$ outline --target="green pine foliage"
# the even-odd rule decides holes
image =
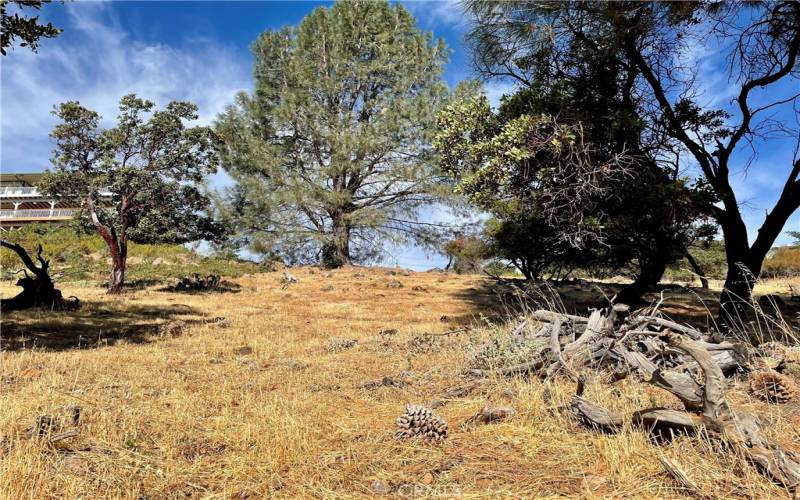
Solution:
[[[404,7],[384,1],[342,0],[329,8],[321,6],[305,17],[298,26],[266,31],[253,43],[255,91],[239,94],[217,121],[223,166],[237,183],[220,202],[220,211],[237,231],[232,244],[249,246],[252,251],[279,254],[291,263],[317,261],[333,267],[355,261],[365,262],[376,257],[386,243],[415,242],[432,245],[434,236],[430,226],[416,223],[417,209],[433,201],[443,189],[430,142],[436,114],[449,94],[440,77],[449,52],[443,42],[419,30],[412,15]]]

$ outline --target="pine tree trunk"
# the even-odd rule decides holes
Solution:
[[[350,253],[350,249],[349,245],[350,241],[350,229],[347,224],[340,222],[335,222],[333,229],[333,242],[336,258],[341,265],[349,265],[352,263]]]

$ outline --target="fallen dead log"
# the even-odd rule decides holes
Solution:
[[[599,337],[609,333],[609,328],[613,328],[613,320],[610,314],[608,318],[602,314],[602,310],[594,310],[587,319],[586,327],[582,335],[568,345],[564,347],[564,355],[570,358],[586,347],[593,341]],[[560,322],[557,324],[560,326]]]
[[[725,398],[725,379],[722,371],[707,350],[697,343],[674,334],[668,334],[666,341],[672,346],[685,352],[697,362],[704,375],[704,402],[702,417],[718,431],[724,441],[743,450],[748,458],[760,468],[762,472],[788,488],[796,490],[800,485],[800,458],[794,457],[776,443],[770,441],[762,436],[755,416],[745,412],[733,412]]]
[[[574,416],[585,425],[604,432],[614,433],[622,427],[623,423],[623,418],[619,415],[599,405],[582,398],[585,385],[583,378],[578,379],[576,394],[572,396],[569,407]]]
[[[604,432],[614,433],[623,427],[626,418],[583,397],[583,382],[576,371],[585,368],[610,368],[617,374],[626,372],[640,374],[645,382],[673,394],[682,403],[685,411],[668,408],[649,408],[638,411],[629,416],[631,424],[653,433],[676,433],[695,434],[701,430],[725,443],[724,449],[740,451],[762,472],[784,486],[796,490],[800,485],[800,463],[797,457],[763,436],[756,418],[745,412],[734,412],[725,400],[726,373],[749,369],[747,348],[732,342],[722,342],[693,328],[659,316],[655,308],[644,314],[628,314],[627,306],[618,305],[605,310],[594,310],[587,318],[543,310],[533,313],[533,318],[546,324],[535,336],[549,336],[548,342],[528,362],[491,370],[471,370],[472,375],[485,376],[496,374],[505,376],[526,375],[551,376],[562,371],[578,381],[578,390],[568,406],[571,413],[583,424]],[[689,489],[696,492],[695,487],[664,465],[670,474]],[[516,331],[528,330],[527,324]]]
[[[746,359],[735,348],[727,349],[708,350],[715,363],[716,363],[725,375],[739,369],[746,369],[747,365]],[[695,361],[691,360],[675,367],[674,369],[679,372],[699,372],[700,368],[699,364]]]
[[[588,322],[587,318],[580,316],[563,313],[558,313],[546,310],[538,310],[533,312],[532,317],[538,321],[547,322],[555,322],[557,319],[563,322],[570,321],[574,323],[583,324]]]
[[[641,353],[629,351],[622,346],[616,346],[614,350],[623,357],[629,366],[636,369],[646,377],[645,381],[655,386],[672,392],[684,405],[688,410],[698,410],[702,408],[702,387],[689,374],[672,371],[663,371],[654,363]]]
[[[19,257],[25,266],[22,270],[24,277],[20,278],[15,284],[23,289],[18,295],[7,299],[0,299],[0,311],[12,311],[38,307],[53,310],[74,310],[78,308],[80,303],[77,297],[71,297],[75,300],[65,300],[60,290],[56,289],[53,281],[48,272],[50,262],[42,257],[43,252],[41,243],[38,247],[36,258],[40,263],[38,267],[24,248],[20,245],[0,240],[0,246],[14,251]],[[28,275],[28,269],[33,275]]]
[[[646,322],[684,334],[695,340],[701,340],[703,336],[700,332],[695,329],[685,325],[682,325],[676,322],[655,316],[642,316],[641,319]]]

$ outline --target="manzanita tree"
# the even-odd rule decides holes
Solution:
[[[404,7],[384,1],[342,0],[331,7],[316,8],[298,26],[265,32],[253,43],[255,92],[238,94],[235,104],[219,117],[216,130],[222,141],[223,166],[238,184],[230,191],[225,210],[242,241],[253,247],[275,251],[294,261],[321,260],[330,267],[368,259],[380,252],[385,241],[427,240],[433,226],[417,223],[415,215],[420,206],[431,202],[440,185],[430,143],[436,115],[448,92],[440,77],[448,55],[444,43],[419,30],[412,15]]]
[[[107,293],[120,293],[124,282],[128,243],[177,243],[218,238],[222,233],[221,226],[213,221],[208,212],[210,201],[202,189],[203,177],[215,172],[218,160],[212,131],[205,126],[187,127],[185,122],[197,119],[197,106],[188,102],[171,101],[164,109],[156,110],[153,102],[129,94],[121,99],[117,126],[107,129],[100,129],[101,116],[73,101],[56,105],[54,113],[61,121],[50,134],[56,144],[52,161],[54,168],[44,176],[39,185],[43,192],[56,197],[68,199],[82,206],[81,219],[101,236],[107,245],[112,259],[112,268]]]

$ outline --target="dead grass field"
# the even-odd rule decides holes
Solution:
[[[789,498],[787,491],[769,482],[742,458],[719,453],[709,440],[683,437],[658,445],[634,428],[610,437],[581,428],[557,408],[567,403],[575,388],[570,383],[497,378],[468,391],[463,373],[470,355],[493,329],[432,336],[466,324],[486,325],[501,313],[483,278],[436,273],[389,274],[390,270],[349,268],[331,272],[305,268],[292,271],[300,281],[282,289],[279,272],[241,277],[239,293],[178,294],[151,288],[109,299],[100,288],[61,286],[66,295],[79,295],[85,304],[81,311],[67,313],[15,312],[2,317],[4,351],[0,352],[0,497],[11,499],[74,498],[371,498],[383,496],[416,498],[637,497],[642,498],[695,496],[677,486],[663,470],[658,457],[667,457],[680,465],[708,498]],[[394,440],[394,420],[409,402],[427,404],[441,400],[437,412],[450,423],[449,437],[441,444]],[[664,392],[627,379],[612,385],[589,382],[587,397],[626,413],[653,403],[679,407],[677,401]],[[741,380],[730,393],[734,404],[759,412],[770,425],[770,437],[800,452],[800,406],[768,405],[750,399]],[[49,446],[24,434],[42,413],[65,418],[68,406],[82,407],[79,435]],[[512,406],[518,414],[504,422],[469,429],[460,424],[485,405]],[[13,293],[13,287],[3,286],[3,296]],[[385,329],[397,329],[396,334],[378,334]],[[393,279],[404,286],[388,288]],[[348,349],[346,339],[359,340]]]

